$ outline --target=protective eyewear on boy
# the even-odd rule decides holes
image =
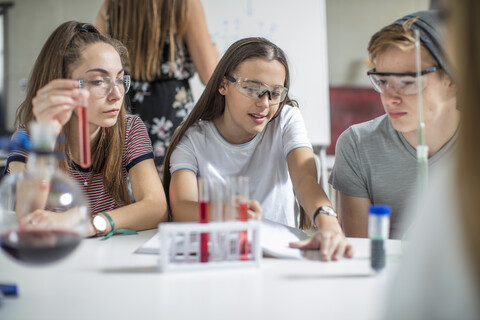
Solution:
[[[104,97],[108,95],[112,92],[114,87],[117,87],[121,94],[124,95],[127,93],[130,87],[130,75],[125,75],[115,79],[108,77],[99,77],[92,79],[83,79],[79,80],[79,88],[88,88],[90,94],[96,97]]]
[[[258,81],[244,78],[240,77],[233,77],[225,74],[225,78],[236,85],[239,91],[246,96],[256,99],[261,98],[266,94],[268,94],[269,101],[273,104],[277,104],[283,102],[286,97],[289,89],[282,86],[270,86]]]
[[[374,88],[378,93],[385,94],[389,88],[393,89],[397,94],[402,95],[413,95],[418,93],[418,88],[416,80],[417,73],[400,73],[378,72],[374,69],[372,69],[367,72],[367,74]],[[428,69],[421,71],[420,75],[422,76],[436,71],[442,69],[439,67],[433,67]],[[421,90],[423,90],[427,85],[427,78],[422,78],[421,85],[422,85]]]

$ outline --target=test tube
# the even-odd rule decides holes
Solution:
[[[386,241],[389,237],[389,231],[391,208],[386,205],[371,205],[369,208],[369,214],[368,233],[371,240],[371,268],[377,272],[379,272],[385,267],[386,261]]]
[[[208,207],[210,199],[210,195],[209,180],[204,178],[198,178],[199,205],[199,223],[208,223],[209,217],[208,212],[209,208]],[[209,261],[209,249],[208,251],[209,233],[200,233],[200,262],[204,263]]]
[[[217,178],[210,179],[209,185],[211,197],[209,202],[210,206],[209,212],[210,216],[210,221],[220,222],[225,219],[226,201],[227,196],[226,195],[226,186],[225,182]]]
[[[87,98],[81,99],[81,103],[78,107],[78,113],[77,111],[78,119],[79,145],[79,161],[80,161],[79,165],[83,168],[89,168],[91,165],[91,156],[90,141],[89,126],[88,117]]]
[[[231,205],[236,213],[238,214],[238,219],[241,221],[248,221],[248,210],[249,188],[249,178],[244,176],[237,176],[239,177],[234,177],[229,180],[230,184],[231,192],[230,197]],[[240,260],[248,260],[249,250],[248,234],[247,230],[242,230],[239,234],[240,256]]]

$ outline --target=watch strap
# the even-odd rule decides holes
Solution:
[[[138,234],[136,231],[128,229],[117,229],[116,230],[114,221],[109,214],[105,212],[101,212],[101,214],[105,216],[110,224],[111,228],[111,231],[104,237],[100,239],[102,240],[106,240],[113,236],[113,235],[117,233],[122,234]]]
[[[325,214],[329,216],[336,217],[337,217],[337,214],[333,208],[329,206],[320,206],[315,212],[313,216],[313,225],[315,229],[318,229],[318,226],[317,226],[315,221],[318,215],[321,214]]]

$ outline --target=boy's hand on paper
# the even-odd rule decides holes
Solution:
[[[295,248],[311,250],[319,250],[324,261],[337,260],[341,259],[343,257],[352,258],[354,254],[354,250],[352,245],[348,242],[341,230],[340,231],[324,229],[325,230],[319,230],[314,236],[309,239],[303,240],[298,242],[294,242],[290,243],[290,247]]]

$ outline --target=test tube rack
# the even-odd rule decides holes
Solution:
[[[250,220],[245,222],[238,221],[224,222],[196,223],[163,223],[159,225],[160,244],[159,267],[159,272],[186,271],[219,268],[234,268],[259,267],[261,258],[260,235],[260,222],[255,220]],[[200,262],[200,235],[208,232],[208,262]],[[248,241],[248,251],[242,255],[241,251],[240,234],[246,232]]]

